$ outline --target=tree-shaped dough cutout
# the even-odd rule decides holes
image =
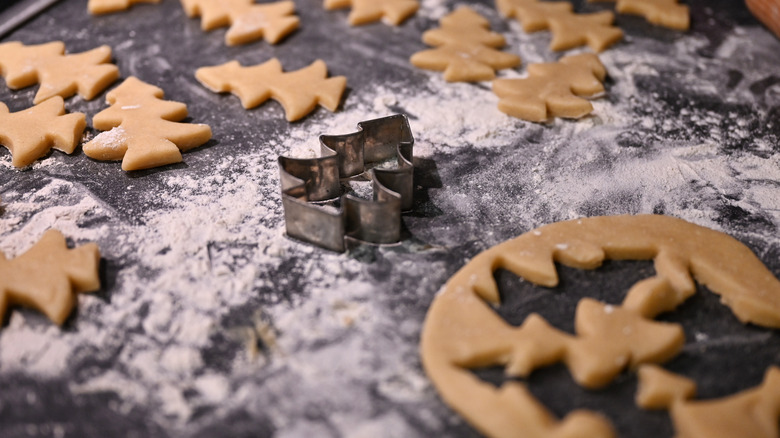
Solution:
[[[133,4],[142,3],[159,3],[161,0],[89,0],[88,5],[88,11],[92,14],[99,15],[123,11],[129,9]]]
[[[189,17],[201,16],[201,28],[206,31],[221,27],[230,26],[224,38],[227,45],[238,45],[248,43],[263,38],[270,44],[274,44],[280,41],[286,36],[298,28],[300,21],[298,17],[293,15],[296,7],[292,1],[284,1],[262,4],[255,4],[253,0],[181,0],[182,6]]]
[[[690,26],[690,12],[688,6],[678,3],[678,0],[588,0],[592,2],[617,2],[616,9],[619,13],[643,16],[649,22],[656,25],[678,30],[688,30]]]
[[[423,34],[423,42],[436,48],[419,52],[413,55],[410,60],[412,64],[420,68],[444,72],[444,79],[451,82],[463,81],[468,82],[490,80],[495,77],[495,70],[509,68],[519,65],[521,60],[518,56],[496,50],[506,44],[503,36],[489,30],[489,22],[471,8],[463,6],[440,20],[441,28],[427,31]]]
[[[53,42],[37,45],[26,46],[19,42],[0,43],[0,72],[9,88],[16,90],[40,83],[40,86],[34,98],[34,103],[39,103],[53,96],[69,97],[77,93],[85,99],[91,100],[119,78],[119,72],[117,67],[111,63],[111,47],[101,46],[86,52],[65,55],[65,45],[61,42]]]
[[[552,34],[550,49],[556,51],[566,50],[586,45],[596,52],[600,52],[622,39],[623,33],[620,29],[612,25],[614,21],[614,14],[609,11],[604,11],[592,13],[579,13],[573,12],[572,4],[568,2],[548,2],[536,0],[496,0],[497,8],[507,17],[514,17],[518,19],[526,32],[534,32],[544,30],[550,30]]]
[[[0,317],[4,315],[9,305],[19,305],[39,310],[55,323],[61,325],[71,312],[76,300],[75,293],[97,291],[100,287],[99,272],[100,253],[96,243],[89,243],[73,249],[68,248],[64,237],[58,230],[48,230],[32,248],[16,258],[9,260],[0,251]]]
[[[162,89],[144,82],[131,76],[116,88],[107,94],[107,103],[111,106],[94,116],[93,124],[96,129],[104,131],[82,147],[86,155],[97,160],[122,160],[122,169],[127,171],[151,168],[182,161],[181,152],[200,146],[211,138],[211,130],[208,125],[200,124],[177,123],[189,115],[185,103],[162,100],[164,93]]]
[[[351,7],[351,11],[348,17],[349,23],[354,26],[361,25],[378,21],[383,20],[392,25],[398,26],[419,10],[419,4],[418,0],[324,0],[324,7],[328,10],[342,9]]]
[[[531,438],[598,437],[615,437],[611,424],[599,414],[578,409],[559,421],[538,402],[520,381],[511,380],[497,387],[476,377],[471,369],[500,365],[509,377],[526,377],[535,369],[563,361],[580,386],[599,388],[611,382],[623,369],[667,361],[679,352],[683,344],[683,330],[679,324],[652,320],[659,314],[673,310],[696,292],[696,281],[716,293],[740,321],[780,329],[780,282],[746,246],[729,236],[679,219],[657,215],[592,217],[545,225],[479,254],[453,276],[435,297],[426,317],[421,336],[421,355],[424,368],[443,399],[482,433],[491,437],[516,437],[518,431]],[[555,262],[578,269],[596,269],[605,259],[632,260],[653,259],[656,275],[633,284],[621,304],[605,304],[589,298],[582,299],[576,308],[575,336],[556,329],[537,314],[530,314],[520,327],[509,325],[491,307],[501,304],[494,271],[505,269],[535,284],[552,288],[559,283]],[[778,409],[775,397],[769,408]]]
[[[592,112],[593,108],[592,104],[581,96],[591,97],[605,91],[602,82],[606,75],[606,71],[596,55],[587,53],[564,57],[558,63],[548,63],[532,64],[528,66],[528,77],[519,79],[498,79],[493,82],[493,90],[500,98],[498,106],[499,110],[511,116],[535,122],[543,122],[552,117],[580,118]]]
[[[84,114],[78,113],[65,114],[64,102],[61,96],[55,96],[31,108],[11,114],[6,105],[0,101],[0,145],[4,146],[11,152],[13,166],[21,168],[31,164],[48,153],[53,148],[71,155],[79,143],[86,126],[86,118]]]
[[[206,87],[215,92],[232,92],[239,97],[244,108],[253,108],[271,98],[280,102],[285,110],[287,121],[298,120],[313,111],[318,104],[333,112],[337,109],[346,86],[346,78],[342,76],[327,78],[327,65],[319,59],[301,70],[284,73],[280,62],[274,58],[262,64],[244,67],[236,60],[221,65],[201,68],[196,71],[196,78]]]

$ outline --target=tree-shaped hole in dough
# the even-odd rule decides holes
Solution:
[[[421,352],[424,367],[444,400],[484,434],[495,437],[526,436],[532,437],[615,436],[607,419],[591,412],[574,411],[559,422],[518,382],[508,382],[497,388],[480,380],[468,369],[491,366],[503,366],[509,376],[525,376],[538,367],[564,361],[577,383],[594,388],[607,384],[626,367],[636,367],[644,363],[662,363],[677,354],[684,341],[681,326],[652,320],[657,314],[673,309],[696,291],[694,279],[719,295],[741,321],[772,327],[780,327],[780,283],[752,252],[738,241],[724,234],[669,217],[652,215],[599,217],[551,224],[532,231],[480,254],[451,278],[432,303],[423,328]],[[505,268],[537,284],[554,287],[558,281],[555,262],[581,269],[597,268],[606,259],[653,259],[657,275],[633,284],[622,305],[607,304],[588,298],[583,298],[577,306],[574,336],[556,329],[538,315],[530,315],[518,328],[507,324],[488,305],[499,303],[499,292],[492,275],[496,269]]]

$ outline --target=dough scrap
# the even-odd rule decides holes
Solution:
[[[61,325],[70,313],[75,304],[75,293],[92,292],[100,289],[99,271],[100,253],[96,243],[89,243],[74,249],[68,249],[64,236],[57,230],[48,230],[35,245],[23,254],[9,261],[0,251],[0,318],[4,315],[9,305],[15,304],[33,308],[40,311],[56,324]]]
[[[134,4],[139,3],[159,3],[161,0],[89,0],[88,5],[88,12],[95,15],[112,13],[127,10]]]
[[[496,0],[497,7],[504,16],[518,18],[526,32],[533,32],[550,29],[553,37],[549,48],[554,51],[567,50],[587,44],[593,51],[600,52],[622,39],[623,35],[622,30],[612,25],[615,15],[610,11],[582,14],[573,12],[572,4],[568,2],[545,2],[537,0]]]
[[[530,394],[521,382],[506,382],[498,388],[479,379],[469,369],[478,367],[505,366],[508,376],[525,376],[535,368],[563,361],[580,384],[590,387],[602,386],[626,366],[637,367],[644,363],[659,363],[672,357],[680,348],[681,326],[650,320],[656,315],[675,308],[696,291],[694,279],[719,295],[741,321],[780,328],[780,282],[745,245],[727,235],[674,218],[657,215],[597,217],[549,224],[494,247],[476,256],[453,276],[433,300],[425,320],[421,337],[421,355],[424,368],[445,402],[485,435],[492,437],[612,437],[615,433],[604,418],[592,412],[575,411],[558,423]],[[553,287],[559,282],[554,262],[581,269],[595,269],[605,259],[653,259],[657,275],[634,284],[620,306],[600,303],[586,298],[577,305],[576,337],[554,329],[538,315],[531,314],[520,327],[510,326],[493,311],[489,305],[499,305],[499,292],[493,276],[495,270],[504,268],[538,285]],[[612,364],[604,362],[604,357],[614,359]]]
[[[317,60],[305,68],[292,72],[284,73],[278,59],[274,58],[264,63],[252,66],[243,67],[235,60],[221,65],[199,68],[196,72],[196,78],[206,87],[215,92],[231,92],[239,97],[244,108],[249,109],[257,106],[271,98],[281,103],[285,110],[287,121],[299,120],[315,109],[318,103],[332,112],[337,109],[346,86],[346,77],[342,76],[327,78],[327,65],[322,60]]]
[[[606,75],[606,71],[596,54],[586,53],[564,57],[556,63],[529,64],[527,78],[515,79],[498,79],[493,82],[493,90],[500,98],[498,105],[499,110],[511,116],[535,122],[542,122],[551,117],[580,118],[590,113],[593,109],[592,104],[580,96],[592,96],[605,91],[602,82]]]
[[[201,30],[208,31],[219,27],[230,26],[225,36],[226,45],[238,45],[248,43],[263,38],[270,44],[275,44],[299,27],[300,21],[298,17],[293,15],[296,7],[292,1],[281,1],[264,4],[255,4],[253,0],[181,0],[182,6],[189,17],[201,17]]]
[[[437,48],[416,53],[410,58],[411,63],[420,68],[444,72],[444,80],[451,82],[467,82],[491,80],[495,77],[495,70],[514,67],[520,64],[520,58],[513,54],[505,53],[495,49],[505,45],[505,37],[489,30],[489,22],[471,8],[462,6],[440,20],[441,28],[423,32],[423,42]]]
[[[85,99],[91,100],[119,78],[119,69],[111,63],[111,48],[104,45],[86,52],[65,55],[65,44],[59,41],[42,44],[26,46],[19,42],[11,42],[0,44],[0,74],[5,78],[7,86],[14,90],[41,83],[33,102],[37,104],[53,96],[60,96],[67,98],[77,93]]]
[[[662,409],[667,408],[677,401],[692,399],[696,393],[696,383],[686,377],[674,374],[657,365],[647,364],[640,367],[637,372],[638,380],[638,387],[636,397],[636,404],[643,409]]]
[[[155,167],[182,161],[181,150],[188,150],[203,144],[211,138],[211,130],[208,125],[198,124],[176,123],[189,115],[184,103],[162,100],[164,93],[162,89],[144,82],[134,77],[130,77],[107,95],[106,101],[110,106],[93,117],[93,124],[96,129],[104,131],[82,147],[86,155],[97,160],[122,160],[122,169],[128,171]]]
[[[55,96],[33,107],[14,113],[10,113],[6,105],[0,101],[0,144],[6,147],[12,154],[12,165],[19,168],[27,166],[48,153],[53,148],[71,155],[79,143],[86,126],[86,116],[82,113],[65,114],[64,100],[59,96]]]
[[[777,438],[780,434],[778,423],[780,419],[780,367],[772,366],[766,371],[763,383],[757,387],[724,398],[701,401],[687,401],[692,394],[682,392],[669,385],[682,382],[687,386],[695,385],[691,380],[665,371],[666,377],[662,377],[665,382],[653,381],[659,378],[658,371],[654,371],[648,374],[642,374],[640,368],[640,388],[651,386],[656,387],[658,392],[668,392],[670,396],[663,400],[659,400],[659,406],[670,410],[677,438]]]
[[[690,26],[690,14],[688,5],[679,4],[677,0],[588,0],[592,2],[617,2],[616,9],[619,13],[643,16],[649,22],[656,25],[678,30],[688,30]]]
[[[419,2],[416,0],[324,0],[324,6],[326,10],[331,10],[347,8],[351,6],[352,9],[348,17],[349,24],[355,26],[375,22],[383,19],[393,25],[398,26],[409,17],[416,13],[419,8]]]

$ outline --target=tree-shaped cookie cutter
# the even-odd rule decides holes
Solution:
[[[401,233],[401,213],[411,209],[413,204],[413,138],[406,115],[399,114],[358,123],[358,132],[342,135],[320,135],[321,157],[300,159],[282,156],[278,159],[287,234],[291,237],[342,253],[346,248],[345,238],[351,238],[370,243],[383,244],[399,242]],[[341,195],[341,179],[354,177],[368,170],[371,177],[373,188],[373,200],[362,199],[350,194]],[[387,161],[395,157],[398,165],[394,168],[374,167],[369,169],[369,164]],[[324,205],[322,201],[334,201],[340,197],[340,207]]]

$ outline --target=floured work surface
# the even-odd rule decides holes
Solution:
[[[123,78],[133,76],[166,89],[164,98],[187,103],[192,121],[213,127],[213,140],[184,154],[184,163],[126,175],[118,163],[93,162],[78,148],[73,155],[53,153],[22,172],[12,168],[10,153],[0,147],[0,250],[11,258],[30,246],[52,225],[77,243],[98,242],[103,259],[102,291],[79,296],[78,309],[60,330],[35,311],[13,309],[0,334],[0,423],[13,436],[111,434],[219,436],[249,433],[255,436],[478,436],[435,395],[418,362],[419,330],[433,295],[467,259],[500,242],[547,223],[583,216],[661,212],[728,233],[748,245],[775,275],[780,275],[778,152],[780,94],[776,57],[780,44],[736,3],[691,1],[692,29],[688,34],[651,26],[642,17],[616,16],[627,38],[599,55],[608,72],[605,98],[593,100],[594,113],[576,122],[528,123],[501,114],[489,84],[452,84],[407,62],[410,55],[426,48],[420,36],[460,2],[430,1],[398,28],[378,23],[350,28],[346,10],[327,11],[318,4],[298,10],[301,28],[274,47],[262,42],[226,48],[223,28],[204,34],[175,1],[135,5],[126,12],[96,17],[86,14],[86,2],[61,2],[1,42],[20,40],[32,44],[61,39],[74,54],[107,43]],[[403,218],[410,237],[397,247],[362,247],[341,256],[284,238],[276,156],[317,156],[317,135],[353,132],[358,122],[398,112],[408,113],[414,134],[418,189],[414,213]],[[728,395],[760,384],[767,366],[780,362],[779,333],[740,324],[713,294],[701,291],[667,319],[682,322],[687,344],[668,369],[696,380],[699,400]],[[349,90],[336,114],[320,108],[292,125],[285,121],[282,106],[272,101],[247,112],[229,95],[212,94],[197,83],[195,69],[236,59],[248,66],[275,57],[291,72],[322,58],[332,76],[347,76]],[[650,264],[615,261],[594,272],[561,269],[562,285],[553,290],[531,286],[504,272],[497,274],[507,298],[498,313],[514,324],[535,310],[560,328],[571,331],[575,304],[584,296],[620,303],[628,285],[650,274]],[[644,412],[633,406],[636,379],[626,373],[600,393],[578,389],[562,366],[532,374],[528,388],[560,418],[575,407],[602,411],[613,420],[620,437],[672,437],[671,423],[665,412]],[[503,19],[490,1],[469,2],[508,42],[506,50],[523,58],[519,71],[499,71],[498,78],[519,77],[528,64],[555,61],[546,32],[525,35],[516,21]],[[10,91],[0,81],[0,99],[14,112],[30,106],[35,90]],[[76,96],[65,101],[67,111],[87,113],[88,120],[105,107],[103,94],[88,102]],[[476,374],[493,383],[502,381],[501,371],[489,369]],[[589,4],[574,9],[592,12],[612,8],[611,4]]]

